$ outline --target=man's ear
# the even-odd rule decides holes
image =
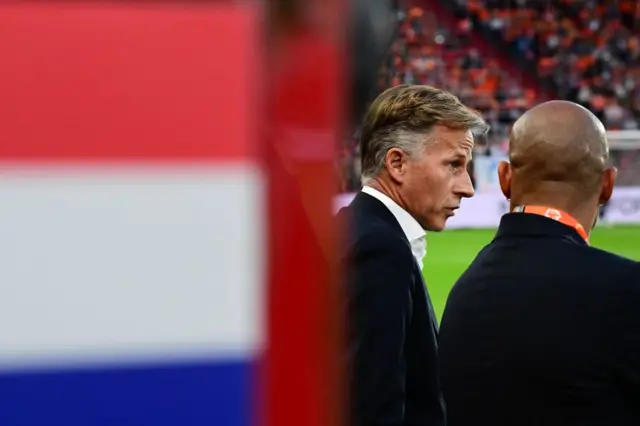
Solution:
[[[385,158],[385,168],[390,177],[394,182],[398,184],[402,183],[405,179],[406,169],[406,164],[408,160],[408,156],[405,152],[398,148],[392,148],[387,151]]]
[[[512,171],[510,163],[506,161],[501,161],[498,166],[498,174],[499,182],[501,190],[505,197],[509,200],[511,199],[511,191],[512,175]]]
[[[617,169],[614,167],[610,167],[604,171],[603,176],[600,196],[599,199],[599,203],[603,204],[607,203],[610,199],[612,195],[616,180],[617,176]]]

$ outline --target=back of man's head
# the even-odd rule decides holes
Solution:
[[[502,162],[499,168],[499,175],[502,191],[511,202],[512,207],[519,205],[541,205],[564,210],[578,219],[586,229],[591,229],[597,219],[598,205],[606,203],[611,196],[616,174],[615,168],[609,167],[609,150],[604,126],[592,113],[580,105],[566,101],[550,101],[534,107],[517,120],[513,127],[509,147],[509,155],[510,163]]]

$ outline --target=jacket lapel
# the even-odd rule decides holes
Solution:
[[[434,334],[437,337],[439,333],[439,325],[437,319],[427,287],[426,282],[422,273],[416,265],[420,279],[421,289],[426,299],[430,318]]]

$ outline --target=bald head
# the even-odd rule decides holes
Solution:
[[[585,229],[591,229],[597,221],[599,205],[607,202],[612,194],[616,176],[616,170],[608,165],[609,153],[604,126],[590,111],[574,103],[563,101],[552,101],[538,105],[527,112],[513,125],[509,150],[510,163],[501,162],[498,171],[501,189],[506,197],[510,200],[512,209],[516,206],[533,205],[552,207],[567,212],[579,221]]]
[[[603,124],[589,111],[580,105],[566,101],[551,101],[539,105],[528,111],[514,124],[510,141],[509,153],[510,161],[520,184],[535,187],[546,184],[565,183],[583,190],[596,189],[598,181],[608,162],[609,151]]]

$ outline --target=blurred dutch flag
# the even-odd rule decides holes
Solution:
[[[191,8],[168,5],[134,7],[115,3],[8,2],[0,4],[0,285],[0,424],[6,426],[81,426],[172,425],[242,426],[250,424],[253,372],[261,345],[261,291],[264,274],[263,184],[252,127],[246,123],[255,119],[251,96],[255,88],[247,73],[256,69],[255,15],[239,7],[202,5]]]

